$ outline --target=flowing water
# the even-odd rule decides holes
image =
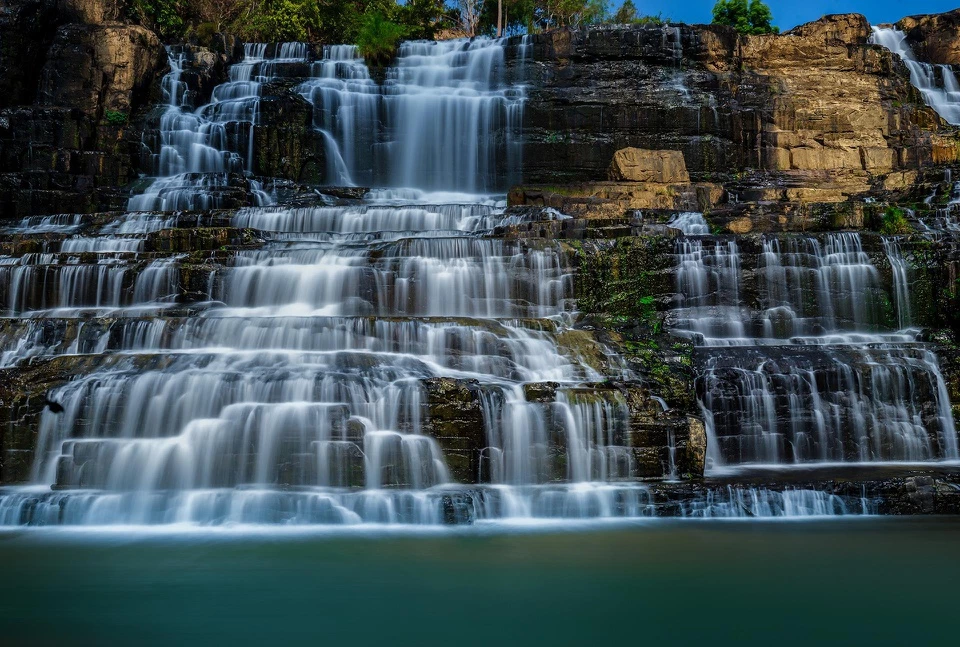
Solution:
[[[675,313],[675,331],[694,339],[702,367],[696,386],[707,424],[709,459],[714,467],[749,464],[790,464],[816,462],[846,462],[958,460],[957,434],[946,385],[934,351],[917,340],[919,331],[913,328],[909,271],[896,238],[885,238],[880,242],[892,275],[892,286],[884,285],[878,268],[856,233],[833,233],[818,237],[801,235],[764,237],[756,254],[742,254],[736,240],[705,235],[702,220],[685,213],[670,224],[686,234],[677,241],[677,289],[683,301]]]
[[[327,47],[318,61],[304,44],[250,45],[203,106],[184,75],[185,53],[172,47],[158,130],[144,141],[154,175],[121,215],[31,218],[7,227],[10,234],[44,234],[39,250],[0,258],[0,367],[26,367],[37,361],[58,362],[72,379],[51,390],[37,429],[29,484],[0,491],[0,525],[258,525],[451,524],[553,519],[636,518],[666,514],[646,476],[678,477],[676,436],[670,431],[664,453],[650,458],[633,441],[649,431],[634,414],[639,380],[624,361],[584,331],[575,329],[574,268],[566,247],[550,239],[512,240],[491,235],[499,225],[520,223],[498,195],[518,172],[525,72],[531,42],[525,39],[405,43],[382,83],[375,82],[352,46]],[[857,233],[764,238],[758,251],[746,255],[734,238],[711,236],[702,214],[682,213],[669,224],[678,231],[674,331],[699,345],[697,393],[707,428],[712,468],[758,463],[934,461],[958,459],[957,436],[944,380],[932,349],[917,341],[910,295],[910,271],[895,237],[881,243],[894,280],[888,286]],[[277,205],[252,174],[262,92],[283,78],[312,103],[315,127],[324,134],[330,181],[378,184],[361,200],[322,199],[312,206]],[[717,486],[704,487],[670,508],[669,514],[696,517],[817,517],[873,513],[875,501],[800,488]],[[185,229],[227,227],[257,231],[255,244],[165,254],[165,236]],[[662,398],[643,396],[658,415],[673,415]]]
[[[614,357],[597,366],[558,344],[570,326],[573,290],[571,262],[558,244],[508,241],[485,235],[503,220],[501,200],[470,194],[425,192],[502,189],[515,167],[524,86],[505,78],[506,41],[481,40],[405,44],[382,86],[373,83],[352,47],[327,47],[323,58],[306,66],[310,51],[296,44],[250,45],[208,104],[193,108],[194,95],[182,79],[184,55],[171,49],[171,69],[163,84],[167,104],[152,149],[156,180],[129,202],[130,213],[90,234],[68,237],[47,252],[0,260],[0,304],[15,321],[0,341],[6,367],[37,357],[79,356],[85,369],[47,395],[64,411],[45,410],[39,425],[30,485],[0,495],[0,522],[7,524],[436,524],[501,518],[642,516],[655,514],[629,446],[627,405],[619,391],[588,386],[609,377],[630,378]],[[325,131],[339,181],[364,179],[419,188],[372,191],[362,203],[296,208],[271,205],[249,173],[261,88],[292,68],[311,70],[299,88],[314,103],[317,127]],[[141,254],[150,236],[167,227],[210,224],[216,217],[150,213],[217,207],[221,193],[239,187],[249,195],[248,207],[231,212],[229,225],[256,228],[268,240],[261,247],[231,253],[221,262],[199,262],[188,255]],[[452,384],[479,402],[467,437],[448,439],[431,426],[429,389]],[[788,494],[759,492],[756,513],[787,514],[798,509]],[[474,489],[457,486],[443,442],[478,445],[457,466]],[[742,514],[742,507],[723,503],[731,493],[712,498],[689,514]],[[74,222],[22,222],[22,231],[71,233]],[[549,384],[550,395],[532,402],[523,391],[528,384]],[[836,513],[837,505],[812,502],[813,509]],[[523,61],[527,45],[523,39],[513,54]]]
[[[947,122],[954,125],[960,125],[960,85],[951,66],[945,65],[936,65],[919,61],[906,39],[904,32],[892,27],[885,28],[873,26],[870,42],[884,47],[900,57],[909,70],[911,82],[922,94],[927,104],[932,108]]]

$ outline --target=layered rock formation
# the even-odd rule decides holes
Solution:
[[[921,15],[905,17],[896,23],[896,27],[905,32],[908,41],[921,60],[935,64],[960,65],[960,9],[940,14]]]
[[[250,154],[219,190],[223,209],[174,214],[104,212],[122,204],[160,136],[157,79],[167,60],[155,35],[120,21],[119,5],[80,1],[66,8],[26,1],[4,16],[4,35],[38,24],[33,45],[43,63],[5,77],[11,106],[0,111],[1,219],[65,211],[82,215],[34,221],[0,231],[0,301],[12,316],[0,323],[0,340],[12,363],[0,371],[0,483],[27,481],[49,389],[65,389],[86,408],[77,375],[98,389],[96,375],[190,373],[196,349],[214,355],[250,331],[251,357],[275,352],[265,332],[282,330],[276,320],[251,315],[233,329],[217,309],[271,309],[276,292],[302,317],[283,314],[287,358],[305,350],[335,357],[294,393],[264,390],[256,396],[301,405],[326,396],[343,466],[337,487],[360,489],[369,479],[364,452],[383,457],[372,490],[430,489],[438,461],[445,469],[444,522],[461,522],[518,480],[492,477],[508,443],[492,443],[491,407],[524,414],[503,424],[536,460],[518,459],[539,485],[569,484],[578,451],[584,481],[656,483],[617,495],[617,507],[641,491],[657,514],[686,514],[692,502],[757,488],[778,494],[799,488],[888,513],[955,513],[956,470],[933,468],[776,480],[765,476],[709,477],[709,468],[757,461],[952,459],[950,407],[960,403],[959,253],[952,172],[958,151],[956,133],[923,103],[899,60],[868,42],[869,24],[857,15],[830,16],[782,35],[743,37],[722,27],[659,26],[563,31],[531,37],[533,56],[521,62],[519,38],[508,42],[510,75],[527,77],[523,136],[524,184],[511,190],[506,215],[490,204],[434,205],[417,195],[378,221],[384,203],[360,202],[363,190],[328,191],[328,146],[314,127],[314,109],[298,90],[318,52],[281,62],[255,96],[258,119],[217,122]],[[55,448],[54,490],[102,489],[115,446],[87,435],[92,418],[74,411],[70,439]],[[368,394],[320,393],[321,378],[349,379],[389,367],[386,384],[411,388],[391,426],[375,429],[381,448],[366,445],[364,416],[349,416],[341,400],[355,397],[358,412]],[[190,110],[205,104],[243,53],[243,46],[224,36],[217,47],[173,46]],[[459,272],[473,272],[503,291],[457,307],[418,309],[417,291]],[[317,449],[285,436],[276,442],[285,458],[263,484],[292,491],[315,482]],[[300,364],[232,365],[215,379],[239,385],[251,370],[279,371],[263,385],[294,380]],[[417,458],[436,446],[442,460],[423,460],[423,473],[404,469],[400,437],[417,436]],[[569,360],[577,375],[523,378],[544,355]],[[461,282],[436,286],[429,297],[444,303],[477,286]],[[246,210],[261,179],[281,206]],[[321,281],[290,293],[317,270],[340,301],[320,304]],[[250,460],[256,450],[231,444],[224,460]],[[340,322],[301,305],[300,297],[343,315]],[[904,28],[949,31],[946,17]],[[186,418],[207,425],[221,409],[196,418],[203,401]],[[490,370],[497,368],[496,382],[463,376]],[[570,430],[601,429],[603,438],[579,437]],[[356,283],[320,274],[334,267]],[[256,274],[281,276],[264,289]],[[9,70],[13,50],[4,44],[2,63]],[[534,315],[540,298],[557,308]],[[494,224],[469,228],[472,218]]]
[[[876,181],[897,170],[956,159],[952,131],[947,132],[952,144],[944,146],[935,134],[944,124],[911,87],[906,69],[887,51],[867,43],[871,28],[862,15],[829,16],[781,35],[743,37],[721,26],[696,26],[596,29],[546,34],[534,38],[533,86],[526,109],[525,180],[534,184],[602,179],[615,151],[626,146],[682,151],[692,178],[699,179],[727,178],[743,169],[765,171],[769,198],[810,202],[839,201],[867,192]]]
[[[135,125],[140,114],[159,99],[158,76],[166,70],[166,60],[160,40],[146,28],[121,22],[120,3],[93,1],[61,2],[40,0],[11,3],[0,17],[0,78],[0,209],[7,218],[40,213],[87,212],[110,205],[118,190],[138,177],[141,129]]]

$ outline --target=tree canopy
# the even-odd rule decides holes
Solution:
[[[760,0],[722,0],[718,0],[713,9],[713,24],[727,25],[736,28],[741,34],[761,34],[778,33],[780,29],[772,25],[772,14],[770,8]]]

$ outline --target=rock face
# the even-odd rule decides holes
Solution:
[[[960,65],[960,8],[941,14],[921,15],[906,17],[896,23],[896,27],[906,33],[907,40],[919,58],[924,61],[936,64]]]
[[[151,31],[139,26],[114,21],[122,17],[121,3],[95,0],[46,1],[24,0],[9,3],[9,9],[0,16],[0,179],[0,215],[13,218],[34,214],[93,211],[117,203],[117,188],[132,182],[140,166],[141,115],[159,98],[159,76],[166,70],[166,58],[160,41]]]
[[[663,184],[686,183],[690,181],[682,153],[678,151],[654,151],[635,148],[624,148],[615,153],[608,172],[609,179],[613,181],[662,183]]]
[[[758,169],[772,174],[773,182],[811,190],[832,183],[831,202],[868,191],[876,177],[935,160],[954,161],[955,149],[945,155],[930,133],[944,124],[911,86],[906,68],[887,51],[867,43],[871,28],[862,15],[829,16],[781,35],[741,37],[731,29],[715,26],[650,26],[558,32],[534,36],[533,82],[525,112],[524,182],[535,184],[603,179],[615,152],[625,147],[681,151],[693,179],[720,178],[734,169]],[[819,201],[815,191],[804,199]]]
[[[156,35],[142,27],[117,23],[96,25],[74,24],[61,26],[47,55],[47,61],[42,71],[37,102],[43,106],[59,106],[75,108],[96,119],[112,113],[122,113],[127,117],[132,108],[147,105],[149,97],[149,90],[159,70],[163,70],[166,62],[162,47]]]

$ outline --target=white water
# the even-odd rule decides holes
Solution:
[[[270,199],[253,179],[231,179],[231,175],[243,176],[252,172],[253,132],[257,122],[260,87],[263,80],[268,80],[277,61],[306,60],[306,47],[298,43],[284,43],[277,47],[273,57],[267,59],[267,45],[247,44],[243,61],[230,67],[229,81],[214,88],[210,103],[193,109],[191,92],[181,77],[186,56],[171,49],[168,54],[170,70],[161,83],[167,107],[159,122],[159,140],[150,157],[156,178],[143,194],[131,197],[127,208],[132,211],[149,211],[204,210],[223,206],[223,197],[232,187],[250,195],[256,204],[270,204]]]
[[[315,104],[315,124],[327,134],[329,178],[337,183],[377,180],[393,188],[372,190],[361,203],[314,207],[270,205],[249,176],[260,85],[287,64],[305,64],[310,53],[300,44],[284,44],[269,58],[265,46],[251,46],[208,105],[194,109],[180,76],[182,62],[173,51],[155,160],[157,178],[143,195],[130,198],[130,213],[95,227],[81,217],[27,218],[9,231],[65,235],[44,252],[0,259],[0,367],[61,356],[76,357],[76,375],[47,395],[65,409],[41,414],[30,485],[0,491],[0,523],[13,525],[462,523],[477,521],[644,517],[662,513],[653,490],[641,483],[628,397],[618,381],[635,377],[583,331],[572,331],[573,270],[562,246],[550,241],[521,242],[492,238],[488,231],[508,220],[501,197],[475,193],[502,189],[516,169],[523,90],[505,66],[508,41],[408,43],[383,87],[376,86],[350,47],[329,48],[301,89]],[[848,304],[849,294],[877,289],[875,270],[854,238],[805,239],[790,253],[770,246],[764,271],[770,306],[756,317],[744,306],[741,253],[735,241],[710,239],[702,214],[681,214],[669,224],[681,231],[678,330],[716,347],[786,342],[784,335],[803,335],[797,345],[877,338],[869,304]],[[810,412],[854,408],[873,417],[863,428],[865,460],[956,456],[948,398],[932,353],[920,347],[865,350],[857,361],[877,363],[868,396],[860,373],[836,389],[801,389],[814,368],[770,371],[752,367],[761,377],[736,404],[749,461],[845,460],[835,438],[846,425],[829,421],[817,428],[823,443],[808,446]],[[750,489],[709,490],[670,513],[686,516],[813,516],[867,512],[864,505],[819,492]],[[248,206],[220,216],[236,227],[258,229],[269,242],[247,249],[180,256],[146,251],[151,235],[175,226],[211,224],[214,216],[141,213],[216,207],[238,181]],[[437,388],[443,398],[467,397],[454,408],[469,421],[435,428],[427,401]],[[714,460],[723,463],[732,453],[719,445],[723,391],[715,403],[705,398]],[[794,455],[782,454],[784,431],[761,422],[789,410]],[[942,438],[932,439],[930,410],[916,411],[921,398],[934,402]],[[673,446],[661,472],[675,477]],[[804,311],[812,293],[825,315]],[[914,337],[898,329],[884,340]]]
[[[856,233],[835,233],[819,238],[798,235],[763,238],[757,257],[745,259],[735,241],[691,234],[677,241],[677,288],[682,300],[675,312],[675,332],[689,336],[702,348],[703,369],[696,386],[707,424],[709,461],[713,467],[753,463],[776,464],[847,461],[858,462],[957,460],[957,435],[946,387],[935,353],[917,342],[912,317],[909,267],[895,238],[881,240],[893,280],[887,286]],[[704,230],[695,217],[680,215],[670,225],[697,233]],[[892,309],[895,317],[891,322],[883,314]],[[744,295],[754,293],[759,297],[754,302]]]
[[[871,42],[882,46],[900,57],[909,69],[912,83],[922,94],[927,104],[932,108],[947,122],[954,125],[960,125],[960,85],[952,69],[945,65],[935,65],[919,61],[906,40],[906,35],[901,31],[894,28],[882,28],[874,26],[872,30]]]
[[[507,83],[511,73],[507,65],[507,40],[477,39],[469,40],[403,42],[395,66],[389,69],[382,87],[373,81],[353,46],[326,47],[323,59],[314,64],[313,78],[300,85],[300,91],[314,106],[314,125],[326,135],[329,182],[466,191],[476,192],[504,189],[518,179],[524,87],[520,82]],[[522,60],[529,46],[525,38],[517,49],[522,74]]]

